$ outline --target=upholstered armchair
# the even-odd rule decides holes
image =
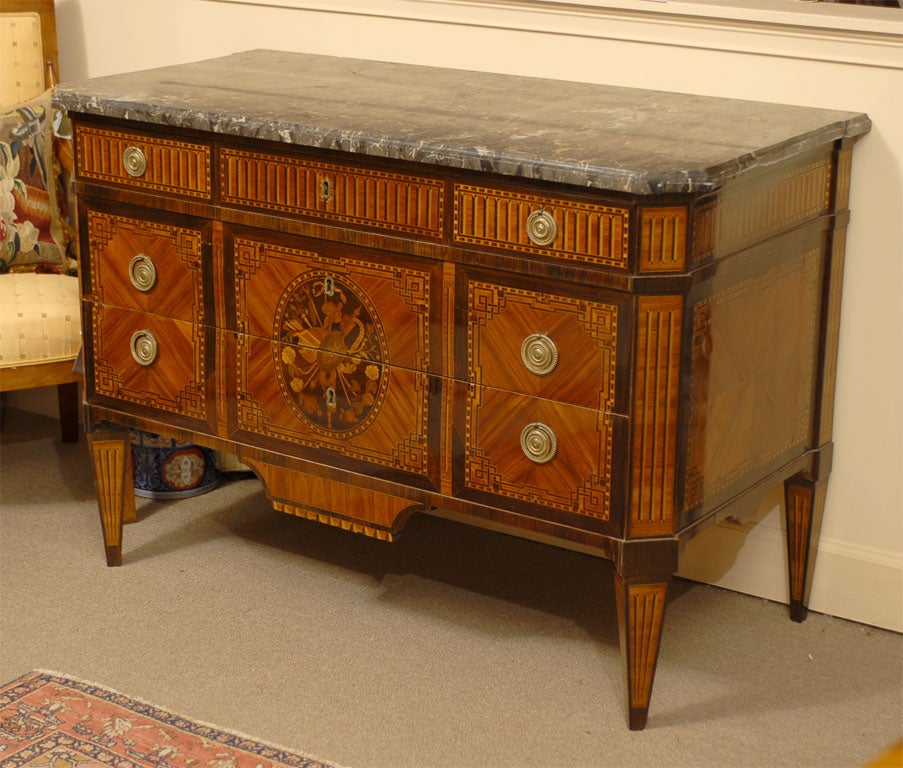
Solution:
[[[1,0],[0,5],[0,394],[13,390],[49,386],[57,387],[63,441],[78,440],[78,407],[80,374],[73,369],[81,344],[80,315],[75,238],[68,204],[72,166],[72,145],[66,136],[66,118],[51,105],[51,88],[58,68],[54,0]]]

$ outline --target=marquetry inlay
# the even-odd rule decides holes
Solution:
[[[292,445],[305,446],[317,451],[327,450],[347,458],[425,476],[429,469],[428,430],[430,379],[426,373],[385,365],[380,372],[385,378],[385,388],[379,408],[370,410],[369,418],[359,429],[343,431],[314,424],[313,418],[320,418],[325,424],[327,403],[323,397],[321,414],[312,409],[299,418],[295,408],[286,408],[286,400],[278,384],[275,369],[280,360],[277,351],[286,348],[277,341],[241,334],[236,337],[238,389],[237,412],[239,427],[250,435],[258,435]],[[269,358],[268,366],[262,362]]]
[[[368,169],[355,168],[276,155],[224,148],[221,152],[222,198],[224,203],[309,216],[375,228],[401,231],[422,236],[439,237],[443,236],[443,183],[430,179]]]
[[[637,318],[635,389],[633,416],[633,476],[631,500],[630,533],[637,536],[655,536],[673,532],[674,508],[675,452],[678,420],[678,382],[680,373],[681,331],[683,301],[681,296],[640,297]]]
[[[814,492],[813,487],[789,484],[786,489],[785,512],[787,527],[791,600],[799,601],[803,600],[812,517],[812,507]]]
[[[729,188],[714,199],[696,210],[694,218],[693,260],[698,261],[728,253],[742,246],[759,240],[806,219],[826,212],[830,209],[832,177],[832,158],[826,157],[787,172],[776,179],[770,177],[763,181],[755,181]]]
[[[687,212],[686,207],[675,207],[661,208],[647,207],[642,210],[642,226],[640,256],[640,272],[661,272],[683,270],[686,262]]]
[[[246,432],[311,448],[327,448],[346,457],[425,476],[429,467],[428,434],[431,352],[429,312],[432,290],[430,274],[424,269],[394,261],[380,262],[363,259],[364,250],[352,249],[338,258],[248,238],[236,238],[233,243],[237,365],[236,369],[238,424]]]
[[[852,164],[852,147],[848,147],[840,152],[837,159],[836,184],[834,207],[835,211],[841,211],[847,208],[849,201]]]
[[[118,546],[121,542],[122,529],[121,520],[117,519],[115,511],[123,502],[125,471],[128,460],[126,453],[127,447],[121,440],[90,439],[90,448],[93,461],[95,476],[103,480],[99,484],[98,500],[106,546]]]
[[[456,184],[454,203],[454,238],[455,242],[509,249],[524,253],[555,257],[590,264],[622,268],[627,266],[629,239],[628,209],[520,193],[486,187]],[[547,247],[533,244],[528,235],[527,220],[532,212],[544,210],[551,214],[557,224],[557,236]]]
[[[201,232],[195,229],[89,210],[87,214],[88,220],[91,298],[98,303],[109,302],[136,309],[150,308],[157,314],[203,324],[207,322],[201,271],[203,264],[203,238]],[[154,262],[158,275],[154,286],[145,293],[138,291],[128,280],[129,259],[140,253]]]
[[[631,707],[643,707],[649,700],[654,679],[656,662],[661,636],[661,630],[666,601],[667,583],[625,585],[620,578],[616,578],[618,608],[625,637],[628,647],[624,649],[627,666],[628,699]]]
[[[474,280],[468,285],[468,330],[467,380],[481,385],[506,386],[525,393],[551,397],[564,401],[608,411],[614,409],[619,306],[610,303]],[[561,349],[561,360],[552,373],[540,377],[526,368],[520,358],[521,340],[541,328]],[[574,371],[579,371],[582,376],[574,377]],[[548,383],[551,390],[543,390]]]
[[[343,530],[367,536],[378,540],[391,542],[396,539],[390,531],[365,522],[341,516],[324,509],[296,504],[290,504],[278,501],[272,501],[273,510],[279,511],[309,520],[339,528]]]
[[[686,509],[691,509],[729,487],[752,470],[762,466],[806,442],[812,430],[812,406],[821,283],[822,250],[816,248],[801,257],[729,287],[694,305],[686,486]],[[754,376],[763,366],[775,375]]]
[[[78,174],[80,178],[123,184],[149,191],[160,191],[197,198],[209,198],[211,191],[210,148],[206,145],[91,127],[81,127],[76,132]],[[123,155],[129,147],[139,147],[146,157],[146,169],[139,178],[129,174],[123,161]]]
[[[602,411],[545,402],[534,398],[485,387],[468,387],[464,439],[466,449],[464,459],[464,475],[467,488],[517,501],[600,520],[608,520],[610,515],[613,431],[612,416]],[[523,427],[534,417],[565,437],[558,445],[556,456],[547,463],[536,465],[524,456],[517,439]]]
[[[55,89],[75,125],[81,286],[86,411],[109,565],[121,564],[121,526],[131,488],[127,430],[138,427],[233,454],[256,473],[275,509],[390,542],[413,515],[423,511],[608,558],[614,570],[630,729],[646,725],[669,582],[686,539],[727,514],[745,517],[769,484],[786,483],[792,618],[804,616],[833,451],[831,428],[852,146],[871,127],[867,115],[550,80],[257,49],[203,62],[110,76]]]
[[[377,312],[363,290],[349,278],[323,272],[304,272],[285,288],[276,309],[274,332],[279,342],[273,346],[275,372],[285,401],[295,414],[315,430],[352,435],[366,429],[379,412],[389,382],[385,366],[387,341],[384,328]]]
[[[206,414],[205,382],[207,366],[203,327],[165,318],[142,318],[133,312],[95,305],[92,309],[92,327],[95,346],[93,389],[98,394],[170,412],[203,419]],[[151,329],[160,349],[157,360],[145,369],[131,358],[130,339],[135,330]]]

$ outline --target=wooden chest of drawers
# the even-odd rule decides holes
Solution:
[[[682,541],[782,482],[786,488],[791,614],[803,619],[831,454],[831,425],[852,143],[870,127],[864,115],[705,99],[302,55],[261,52],[61,87],[59,96],[75,119],[84,310],[87,417],[108,563],[119,565],[130,484],[127,428],[143,428],[234,453],[259,475],[275,508],[390,541],[414,512],[441,514],[605,556],[614,562],[630,728],[645,725],[667,592]],[[554,121],[513,95],[527,90],[541,103],[569,104]],[[475,101],[466,108],[449,97],[466,86]]]

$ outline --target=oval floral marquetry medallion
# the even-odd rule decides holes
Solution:
[[[276,309],[275,334],[278,341],[274,346],[277,377],[283,396],[294,414],[317,431],[332,434],[354,435],[366,429],[377,416],[388,386],[388,370],[385,364],[387,345],[385,333],[376,311],[364,292],[348,278],[309,272],[298,276],[285,290]]]

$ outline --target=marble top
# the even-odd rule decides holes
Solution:
[[[356,153],[639,194],[692,192],[714,188],[747,172],[835,140],[867,133],[871,123],[865,114],[589,84],[267,50],[256,50],[204,61],[57,85],[57,99],[71,111]]]

